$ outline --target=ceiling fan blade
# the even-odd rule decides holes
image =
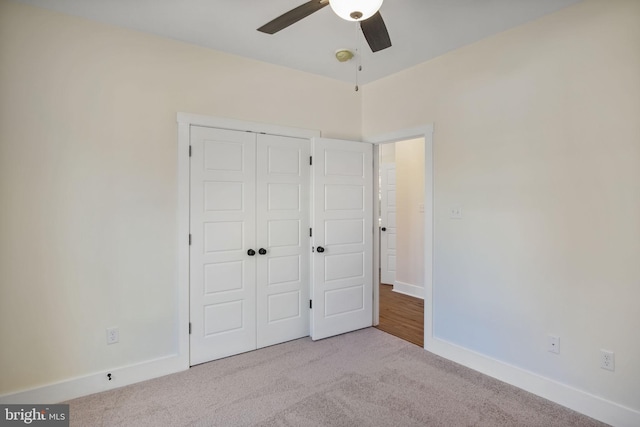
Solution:
[[[380,13],[376,12],[373,16],[361,22],[361,29],[372,51],[375,52],[385,49],[392,46],[391,41],[386,26]]]
[[[269,34],[273,34],[299,21],[317,11],[323,8],[329,4],[328,0],[312,0],[285,13],[259,28],[258,31]]]

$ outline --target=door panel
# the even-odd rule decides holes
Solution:
[[[310,246],[309,221],[310,144],[308,140],[262,134],[258,136],[257,155],[257,247],[267,250],[264,255],[257,255],[257,347],[263,347],[309,335],[309,250]]]
[[[380,237],[380,243],[381,249],[380,253],[381,263],[381,282],[387,284],[394,284],[396,275],[396,173],[396,169],[395,164],[383,164],[381,167],[381,226],[387,229],[381,232]]]
[[[363,304],[365,299],[363,294],[364,290],[364,286],[356,286],[352,287],[340,288],[332,290],[326,292],[325,297],[325,311],[324,315],[328,318],[354,312],[363,310],[364,308]]]
[[[313,140],[313,243],[315,250],[312,256],[313,262],[313,303],[311,336],[315,340],[366,327],[372,325],[372,155],[371,144],[318,138]]]
[[[343,253],[335,255],[324,255],[324,260],[325,268],[324,277],[325,281],[335,281],[341,279],[348,279],[364,277],[365,273],[364,269],[365,265],[362,252],[358,252],[354,253]]]
[[[251,350],[256,348],[255,293],[256,259],[247,255],[247,250],[255,247],[255,134],[200,127],[191,127],[192,158],[191,163],[191,226],[192,243],[190,247],[190,318],[192,330],[190,339],[191,365]]]
[[[353,244],[359,244],[364,241],[365,225],[363,219],[350,219],[346,220],[339,220],[327,221],[325,224],[325,228],[326,244],[340,245]]]

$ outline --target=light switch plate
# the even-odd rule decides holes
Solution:
[[[462,219],[462,209],[459,207],[454,207],[456,208],[451,208],[450,213],[450,218],[453,219]]]
[[[548,335],[548,342],[547,340],[548,351],[552,353],[559,354],[560,352],[560,340],[559,336],[553,335]]]

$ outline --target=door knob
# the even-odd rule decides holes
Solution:
[[[250,249],[247,252],[247,254],[250,256],[254,256],[256,252],[254,251],[256,250]]]
[[[318,251],[316,252],[322,253],[326,250],[321,246],[318,246],[316,250]]]
[[[382,227],[381,230],[381,231],[385,232],[383,231],[386,231],[386,227]]]
[[[265,255],[267,252],[267,250],[263,248],[260,248],[258,252],[261,255]]]

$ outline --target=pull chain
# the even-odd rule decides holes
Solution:
[[[358,92],[359,90],[359,74],[362,70],[361,59],[358,48],[356,48],[356,62],[355,85],[355,91]],[[360,22],[356,22],[356,46],[360,44],[360,34],[359,34],[361,30]]]
[[[356,50],[356,64],[355,83],[355,91],[357,92],[359,91],[359,87],[358,83],[359,79],[359,73],[362,69],[362,68],[360,64],[360,58],[359,53],[357,48]]]

